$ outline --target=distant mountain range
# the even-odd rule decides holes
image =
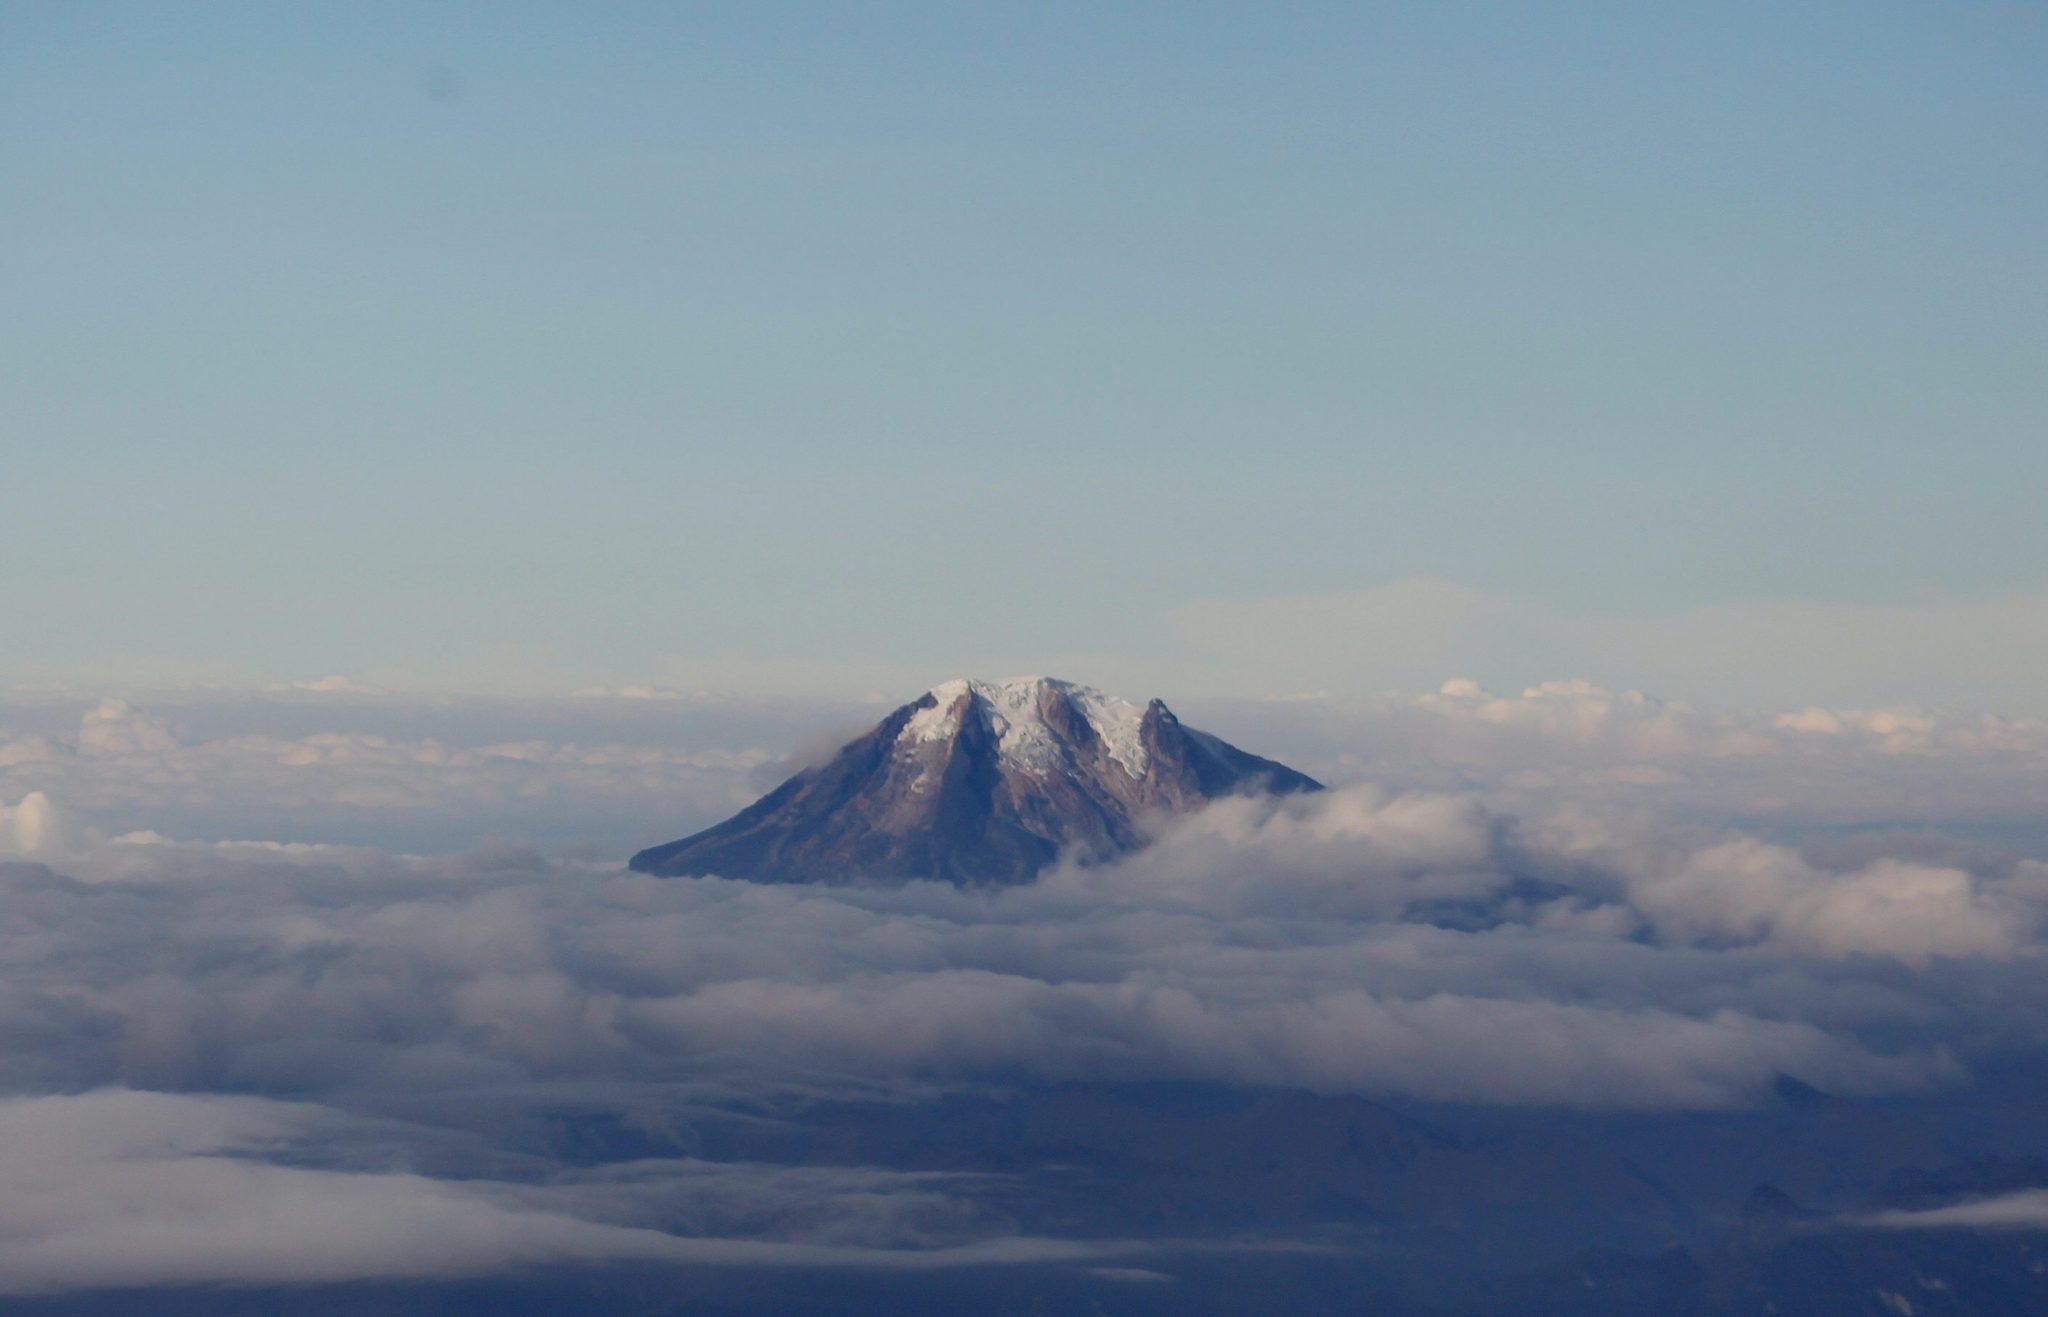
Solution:
[[[1186,726],[1158,699],[1141,706],[1071,682],[1038,677],[995,682],[962,679],[945,683],[897,709],[822,765],[807,768],[734,817],[697,834],[640,852],[630,861],[633,870],[667,876],[711,874],[773,882],[845,883],[926,879],[977,887],[1027,882],[1064,855],[1099,862],[1140,848],[1157,818],[1188,812],[1220,797],[1253,792],[1293,793],[1321,789],[1315,779]]]

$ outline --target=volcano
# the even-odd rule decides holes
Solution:
[[[989,682],[963,679],[944,683],[901,707],[818,766],[804,769],[739,814],[700,833],[642,851],[631,860],[633,870],[663,876],[715,875],[768,882],[841,884],[939,880],[971,888],[1026,883],[1064,856],[1084,864],[1109,860],[1142,847],[1162,821],[1229,795],[1315,791],[1318,781],[1185,725],[1157,698],[1142,707],[1090,688],[1048,677]]]

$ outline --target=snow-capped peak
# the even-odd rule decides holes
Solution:
[[[1084,864],[1130,853],[1148,842],[1154,821],[1238,792],[1287,793],[1320,789],[1313,779],[1182,725],[1159,704],[1141,706],[1080,685],[1040,676],[997,681],[950,680],[895,711],[828,761],[805,768],[740,813],[700,833],[637,853],[631,864],[639,872],[801,882],[898,881],[927,877],[972,886],[1026,882],[1065,857]]]
[[[1144,710],[1133,703],[1086,686],[1047,677],[1032,676],[993,681],[953,679],[930,690],[934,705],[917,711],[904,726],[899,739],[907,741],[945,740],[958,732],[958,715],[980,708],[989,720],[1004,758],[1029,769],[1058,768],[1066,754],[1065,742],[1044,719],[1043,706],[1046,696],[1061,697],[1086,720],[1106,755],[1133,778],[1142,778],[1148,761],[1140,734]],[[961,696],[974,697],[963,706]]]

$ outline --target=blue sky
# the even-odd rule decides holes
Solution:
[[[1359,690],[1468,672],[1499,683],[1578,675],[1705,698],[1934,701],[2048,711],[2048,683],[1994,652],[2048,628],[2039,496],[2048,485],[2048,5],[371,5],[332,7],[0,3],[0,471],[0,681],[259,681],[341,671],[389,683],[535,690],[635,680],[857,685],[1052,666],[1111,685],[1282,693],[1304,683]],[[1543,623],[1456,629],[1459,643],[1402,648],[1441,608],[1275,635],[1275,646],[1328,645],[1309,666],[1187,622],[1356,608],[1421,588]],[[1777,657],[1841,610],[1892,619],[1846,656]],[[1645,626],[1671,647],[1726,618],[1722,667],[1636,650]],[[1910,663],[1858,667],[1893,634],[1923,644]],[[1723,679],[1749,656],[1783,682]]]

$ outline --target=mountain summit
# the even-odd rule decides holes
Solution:
[[[819,766],[804,770],[734,817],[695,835],[640,852],[630,861],[633,870],[667,876],[714,874],[762,881],[837,883],[931,878],[971,886],[1024,883],[1069,851],[1085,860],[1105,860],[1144,846],[1149,816],[1188,812],[1218,797],[1249,792],[1297,792],[1321,789],[1314,779],[1183,725],[1159,699],[1142,707],[1077,684],[1039,676],[996,682],[952,680],[901,707]]]

